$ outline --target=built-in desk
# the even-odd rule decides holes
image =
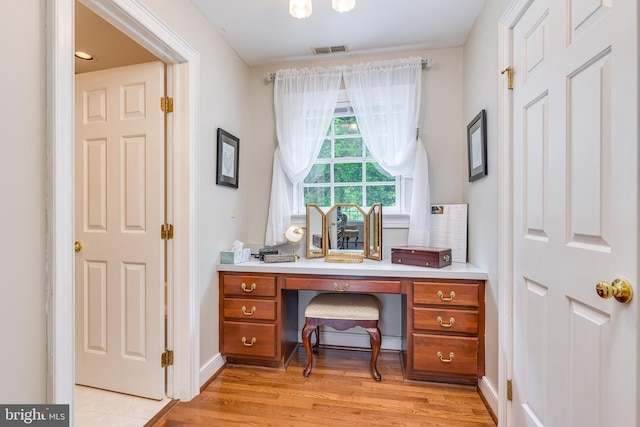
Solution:
[[[277,367],[286,367],[298,344],[298,290],[398,294],[402,295],[402,356],[406,379],[476,384],[478,379],[484,375],[484,288],[487,274],[474,266],[456,263],[441,269],[435,269],[394,264],[388,260],[378,261],[369,260],[356,264],[327,263],[322,259],[302,259],[289,263],[266,263],[255,261],[234,265],[218,264],[220,291],[220,350],[229,363],[250,364]]]

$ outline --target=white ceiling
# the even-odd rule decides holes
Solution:
[[[346,45],[349,52],[331,55],[354,55],[461,46],[466,40],[467,36],[486,0],[357,0],[355,9],[346,13],[335,12],[331,6],[331,0],[312,0],[313,12],[309,18],[299,19],[292,17],[288,11],[289,0],[191,0],[243,60],[251,66],[296,60],[319,59],[313,52],[313,48],[340,45]]]
[[[331,0],[313,0],[313,14],[307,19],[298,19],[290,16],[288,10],[289,0],[191,0],[244,61],[251,66],[297,60],[318,59],[326,57],[313,54],[313,48],[341,45],[346,45],[348,52],[331,55],[358,55],[460,46],[464,42],[486,0],[357,0],[355,9],[346,13],[335,12],[331,7]],[[96,61],[86,62],[76,59],[76,73],[85,72],[157,60],[156,58],[76,0],[76,48],[95,54]]]

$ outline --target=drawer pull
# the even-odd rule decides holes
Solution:
[[[455,319],[452,317],[450,317],[449,322],[448,324],[443,323],[443,320],[441,316],[438,316],[437,319],[438,324],[442,327],[449,328],[453,326]]]
[[[344,288],[340,288],[337,282],[335,283],[334,284],[334,289],[338,292],[346,292],[349,288],[349,284],[347,283],[345,283]]]
[[[250,347],[254,345],[256,342],[257,341],[255,337],[252,338],[250,343],[247,343],[247,341],[246,337],[243,336],[242,338],[242,342],[244,346]]]
[[[256,284],[254,283],[251,285],[250,289],[247,289],[247,287],[245,283],[242,283],[241,288],[242,286],[243,291],[248,293],[253,292],[256,288]]]
[[[242,306],[242,311],[244,315],[249,316],[253,315],[256,311],[256,307],[254,305],[249,313],[246,310],[246,306]]]
[[[438,293],[437,294],[442,301],[451,301],[453,300],[455,296],[455,292],[453,291],[450,292],[450,296],[448,298],[444,297],[444,295],[442,291],[438,291]]]
[[[454,357],[454,353],[452,352],[449,353],[449,359],[443,359],[443,356],[441,352],[439,351],[438,350],[437,355],[442,363],[450,363],[453,361]]]

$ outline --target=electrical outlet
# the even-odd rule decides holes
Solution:
[[[234,202],[231,206],[231,218],[235,218],[236,216],[236,205]]]

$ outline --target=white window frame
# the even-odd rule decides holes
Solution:
[[[383,222],[383,228],[408,228],[409,224],[411,200],[411,191],[413,179],[400,176],[396,181],[396,206],[390,207],[383,206],[384,221]],[[305,224],[306,209],[303,205],[304,197],[303,191],[304,185],[301,183],[293,186],[293,194],[292,201],[295,208],[292,217],[292,223],[304,226]],[[339,97],[336,112],[333,117],[346,117],[354,115],[345,90],[341,90]],[[363,170],[363,185],[364,187],[366,170]],[[352,159],[365,159],[362,157],[355,157]],[[328,185],[335,187],[333,182]],[[366,211],[369,207],[362,206]],[[332,159],[331,164],[335,164]]]

